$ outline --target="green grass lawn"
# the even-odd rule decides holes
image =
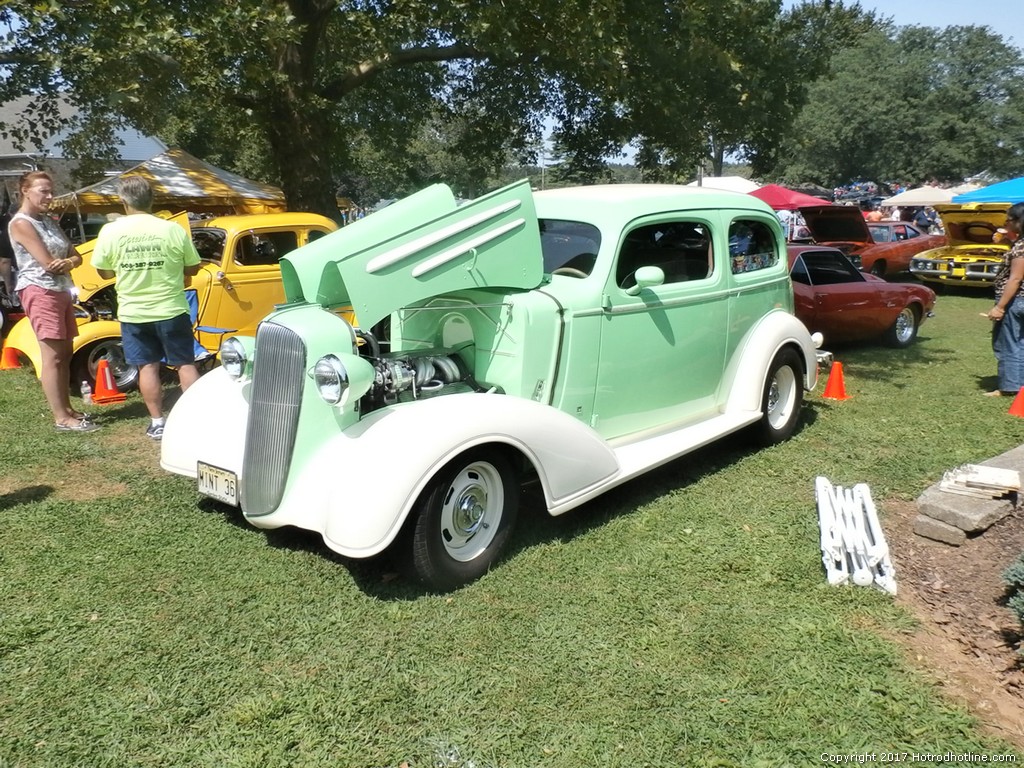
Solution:
[[[736,438],[664,467],[559,519],[548,518],[531,491],[508,557],[480,581],[447,596],[424,594],[393,574],[393,563],[349,563],[334,556],[312,534],[251,529],[236,513],[198,499],[193,482],[161,472],[138,396],[100,411],[105,429],[84,436],[53,433],[37,381],[27,370],[0,372],[0,503],[4,524],[0,556],[0,766],[249,766],[458,767],[581,766],[822,766],[821,755],[900,751],[994,754],[1013,750],[979,731],[968,714],[947,702],[891,638],[912,631],[913,620],[880,591],[826,586],[819,547],[813,479],[821,473],[837,484],[868,483],[884,517],[887,500],[912,500],[952,465],[983,460],[1024,442],[1024,420],[1006,414],[1010,401],[980,396],[994,385],[986,295],[943,295],[914,348],[903,352],[872,346],[839,349],[849,401],[837,402],[810,395],[802,428],[790,442],[758,453]],[[359,467],[338,467],[339,482],[359,482]]]

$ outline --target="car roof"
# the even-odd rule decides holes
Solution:
[[[643,215],[665,211],[681,211],[725,208],[755,210],[774,216],[774,211],[764,202],[748,194],[702,187],[662,184],[607,184],[553,189],[534,192],[534,196],[539,218],[562,218],[607,223],[613,227]]]
[[[190,220],[190,227],[194,229],[209,228],[218,228],[235,231],[268,227],[300,227],[314,225],[335,228],[336,224],[326,217],[316,214],[305,212],[281,212],[277,213],[226,215],[215,216],[210,218]]]

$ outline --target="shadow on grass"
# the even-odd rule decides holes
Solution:
[[[749,432],[739,432],[633,479],[566,514],[554,517],[547,514],[544,495],[536,478],[527,478],[521,493],[518,523],[505,550],[493,567],[501,568],[502,562],[535,546],[557,541],[568,542],[616,519],[624,517],[671,492],[684,488],[762,449]],[[406,574],[405,563],[406,553],[399,547],[392,547],[374,558],[356,559],[344,557],[327,547],[318,533],[291,527],[267,530],[259,529],[246,522],[240,510],[207,498],[202,498],[198,503],[200,510],[221,515],[227,523],[262,537],[270,547],[325,557],[347,569],[357,587],[368,596],[385,601],[414,600],[436,592],[417,583]],[[815,423],[821,403],[805,402],[797,433]]]
[[[42,501],[54,492],[54,487],[47,485],[36,485],[32,486],[27,486],[5,494],[0,494],[0,510],[6,510],[22,504],[28,504]]]

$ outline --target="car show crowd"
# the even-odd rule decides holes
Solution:
[[[927,257],[969,233],[969,240],[987,246],[993,238],[1007,237],[1000,264],[988,264],[983,284],[996,287],[997,308],[992,312],[1000,370],[1013,370],[1007,361],[1024,342],[1013,340],[1024,332],[1014,321],[1019,306],[1011,298],[998,305],[1002,291],[1017,292],[1020,286],[1010,275],[1019,260],[1012,217],[1001,227],[1001,210],[986,218],[985,230],[977,220],[967,227],[958,222],[950,233],[935,205],[901,205],[890,203],[911,190],[906,184],[859,181],[833,189],[809,188],[810,195],[773,184],[753,191],[775,210],[790,248],[797,316],[813,331],[821,331],[828,342],[883,338],[900,347],[910,344],[934,305],[934,292],[915,283],[876,279],[914,274],[927,284],[950,280],[954,276],[917,266],[930,263]],[[26,313],[43,351],[39,373],[58,431],[91,431],[97,425],[70,404],[69,350],[58,349],[48,340],[55,332],[39,318],[62,317],[65,330],[57,334],[65,345],[76,329],[71,303],[73,270],[84,261],[66,236],[62,237],[47,209],[54,191],[46,173],[24,176],[18,208],[5,209],[0,238],[0,308],[5,314],[4,335],[19,316]],[[159,379],[152,360],[142,365],[143,394],[153,420],[149,432],[158,438],[164,420],[158,404]],[[43,289],[67,297],[59,309],[40,311],[36,294]],[[343,212],[342,225],[355,222],[374,212],[353,206]],[[192,362],[175,353],[175,367],[183,372],[183,389],[194,379],[189,374]],[[855,291],[872,311],[858,320],[850,310]],[[1016,392],[1015,376],[1000,374],[1000,392]],[[178,335],[201,323],[194,311],[177,331]],[[166,349],[154,359],[167,363]],[[129,354],[128,366],[141,358]],[[102,255],[95,264],[109,266]],[[202,347],[189,335],[196,351]],[[816,246],[793,251],[792,246]],[[942,191],[939,184],[925,187]],[[118,289],[128,290],[122,280]]]

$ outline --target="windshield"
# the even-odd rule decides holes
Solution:
[[[564,270],[558,273],[579,277],[586,277],[593,271],[600,245],[600,232],[594,225],[580,222],[551,219],[540,219],[539,224],[545,273],[552,273],[558,270]]]
[[[220,263],[226,242],[226,233],[223,229],[203,228],[193,228],[191,233],[193,243],[199,254],[201,260]]]

